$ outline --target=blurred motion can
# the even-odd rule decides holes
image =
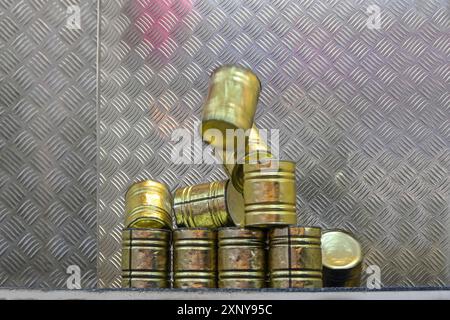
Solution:
[[[253,122],[261,86],[258,78],[251,70],[237,66],[231,65],[226,65],[216,69],[211,76],[208,95],[203,108],[202,125],[202,136],[205,141],[211,144],[215,147],[223,148],[227,147],[226,137],[227,135],[227,129],[241,129],[246,130],[252,127]],[[211,129],[220,133],[222,138],[218,140],[216,135]]]
[[[244,213],[244,202],[242,194],[236,191],[230,180],[226,180],[200,184],[176,189],[174,197],[174,210],[177,226],[181,227],[198,228],[216,228],[224,226],[237,225],[243,225],[245,216]]]
[[[248,229],[231,227],[219,229],[218,234],[218,284],[219,288],[249,289],[254,288],[261,288],[265,287],[266,266],[265,255],[265,234],[263,230],[257,229]]]
[[[157,229],[138,229],[128,228],[123,230],[122,235],[122,288],[169,288],[170,253],[170,248],[171,234],[169,230]]]
[[[243,182],[244,178],[243,165],[245,163],[254,163],[272,158],[270,151],[265,139],[262,138],[257,127],[253,125],[249,132],[245,147],[245,153],[239,152],[239,150],[225,151],[222,156],[223,165],[234,186],[239,192],[243,193]]]
[[[196,289],[203,288],[215,288],[217,284],[216,279],[217,250],[216,246],[217,242],[217,235],[215,231],[203,228],[196,228],[194,229],[178,229],[173,232],[173,251],[174,257],[173,268],[174,288],[192,288]]]
[[[291,226],[291,227],[271,229],[269,236],[269,259],[270,287],[275,288],[322,288],[322,268],[321,245],[321,229],[317,227],[309,227]]]
[[[244,164],[244,190],[245,212],[245,225],[255,227],[264,227],[262,228],[290,225],[295,225],[297,221],[296,214],[296,193],[295,170],[295,163],[290,161],[269,160],[254,164]]]
[[[130,228],[155,228],[172,229],[172,224],[171,212],[172,208],[172,197],[166,185],[152,180],[144,180],[136,183],[130,186],[125,197],[125,227]]]
[[[348,232],[340,230],[330,230],[323,233],[321,240],[322,244],[323,279],[324,283],[324,287],[358,287],[360,286],[362,263],[363,257],[360,243]]]

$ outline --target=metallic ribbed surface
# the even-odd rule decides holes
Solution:
[[[256,227],[271,227],[293,225],[297,223],[296,206],[296,183],[295,170],[296,164],[290,161],[274,160],[269,160],[259,163],[248,163],[244,164],[244,191],[245,213],[245,225]]]
[[[435,286],[450,285],[449,208],[450,183],[449,121],[450,87],[449,42],[450,24],[448,1],[378,0],[312,0],[190,1],[117,0],[102,2],[100,111],[99,116],[99,273],[101,287],[120,287],[120,257],[125,193],[130,184],[138,179],[157,179],[167,183],[171,190],[181,186],[226,179],[221,166],[203,165],[176,165],[171,162],[171,131],[179,127],[199,132],[202,106],[208,91],[210,73],[222,64],[238,63],[255,71],[262,85],[255,121],[258,128],[278,128],[280,132],[280,157],[296,161],[298,220],[300,224],[350,230],[361,241],[367,264],[380,266],[382,286]],[[380,30],[367,28],[369,6],[379,5],[382,20]],[[15,162],[9,161],[0,168],[6,168]]]
[[[223,180],[180,188],[175,191],[174,196],[174,212],[177,226],[182,227],[198,227],[215,228],[233,224],[230,216],[228,212],[226,201],[226,191],[229,180]]]
[[[77,1],[63,0],[1,0],[0,5],[0,287],[51,288],[67,288],[68,270],[80,270],[82,288],[96,287],[97,280],[96,261],[97,257],[96,162],[96,62],[97,2],[93,0]],[[74,14],[73,10],[68,13],[70,5],[80,5],[80,29],[70,29],[67,25],[68,18]],[[120,243],[120,236],[115,240]]]
[[[166,288],[170,287],[170,258],[171,232],[167,230],[143,228],[138,229],[128,228],[123,230],[122,237],[122,288]]]
[[[217,233],[213,230],[201,228],[193,229],[178,229],[173,232],[173,288],[192,289],[216,288],[217,284]]]
[[[243,182],[244,178],[243,165],[245,163],[254,163],[258,161],[264,161],[267,159],[272,157],[272,155],[266,141],[262,138],[256,125],[253,124],[252,128],[248,130],[248,137],[246,144],[245,153],[239,156],[239,152],[233,151],[226,151],[220,156],[223,160],[224,168],[228,175],[231,179],[236,190],[243,193]]]
[[[132,184],[125,195],[125,224],[127,228],[155,228],[172,229],[172,196],[166,185],[152,180],[145,180]]]
[[[204,140],[221,149],[234,150],[236,147],[234,143],[236,141],[232,132],[226,132],[238,129],[247,130],[252,127],[261,86],[258,78],[250,69],[246,69],[239,66],[231,65],[224,65],[213,71],[209,84],[209,90],[203,107],[202,118],[202,136]],[[222,134],[222,139],[211,139],[208,130],[217,131]],[[233,139],[228,141],[229,133]]]
[[[323,284],[322,279],[321,231],[319,227],[309,227],[291,226],[291,227],[272,229],[269,233],[269,256],[268,260],[269,284],[270,288],[321,288]]]
[[[223,228],[218,231],[218,288],[248,289],[264,288],[266,284],[266,240],[264,231],[256,229],[248,229],[233,227],[229,228]]]

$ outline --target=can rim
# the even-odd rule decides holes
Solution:
[[[170,199],[172,198],[172,196],[170,192],[170,190],[167,184],[163,182],[156,181],[151,179],[144,179],[133,182],[130,186],[129,186],[125,194],[126,197],[130,191],[131,190],[136,186],[142,183],[147,182],[147,183],[150,182],[154,185],[163,188],[165,192],[166,191]]]
[[[240,69],[243,71],[249,72],[251,74],[256,78],[259,84],[259,89],[261,92],[262,88],[262,84],[260,79],[256,73],[250,68],[242,65],[240,64],[225,64],[217,67],[211,72],[210,78],[214,78],[212,77],[218,72],[223,69],[234,68]]]
[[[331,229],[333,230],[328,230],[322,234],[321,238],[322,250],[322,260],[323,266],[329,269],[334,270],[345,270],[354,268],[361,264],[363,260],[363,253],[361,244],[358,239],[354,237],[352,233],[345,230],[339,229]],[[324,257],[324,241],[322,241],[323,237],[324,236],[333,232],[342,234],[347,236],[348,240],[352,241],[355,246],[357,251],[356,254],[356,259],[347,264],[343,265],[334,265],[327,263]]]
[[[129,227],[127,228],[122,228],[122,232],[127,231],[156,231],[160,232],[171,233],[171,230],[167,229],[153,228],[141,228]]]
[[[173,230],[172,232],[188,230],[201,230],[216,231],[216,228],[200,227],[178,227],[174,229]]]

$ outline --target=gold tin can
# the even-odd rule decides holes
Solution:
[[[180,288],[184,289],[189,288],[199,289],[202,288],[215,288],[217,284],[216,280],[217,250],[217,236],[216,231],[204,228],[195,228],[193,229],[178,229],[173,231],[173,252],[174,256],[173,269],[174,288]]]
[[[258,229],[248,229],[232,227],[219,229],[218,234],[218,284],[219,288],[249,289],[265,287],[266,266],[265,253],[265,231]]]
[[[237,225],[243,225],[245,217],[244,210],[244,202],[242,194],[236,191],[233,185],[227,180],[201,184],[177,189],[174,198],[174,210],[177,226],[181,227],[198,228],[216,228],[224,226]]]
[[[128,228],[123,230],[122,235],[122,288],[166,288],[170,287],[169,283],[170,255],[170,246],[171,234],[169,230],[157,229],[138,229]]]
[[[224,155],[222,158],[224,167],[236,190],[242,193],[243,191],[243,182],[244,180],[243,163],[256,163],[259,161],[264,161],[272,158],[272,155],[268,146],[265,140],[261,138],[258,128],[254,124],[249,132],[248,139],[246,140],[245,151],[242,155],[236,151],[224,151]]]
[[[321,240],[322,244],[322,252],[323,274],[324,287],[359,287],[361,279],[362,265],[363,257],[360,243],[348,232],[340,230],[330,230],[323,233]]]
[[[125,199],[125,227],[130,228],[153,228],[172,229],[172,224],[171,212],[172,208],[172,197],[166,185],[152,180],[144,180],[131,185],[126,194]]]
[[[208,95],[205,103],[203,107],[202,126],[202,136],[205,141],[216,147],[226,148],[226,144],[227,129],[241,129],[246,130],[251,128],[253,123],[260,91],[261,87],[259,79],[251,70],[237,66],[231,65],[226,65],[215,70],[211,76]],[[221,134],[223,139],[219,141],[214,141],[207,131],[211,129],[218,130]]]
[[[245,212],[245,225],[248,226],[265,228],[289,225],[294,225],[297,223],[296,210],[296,193],[295,170],[295,162],[289,161],[268,160],[255,164],[244,164],[244,190]]]
[[[291,226],[289,227],[272,229],[269,234],[269,275],[270,287],[275,288],[322,288],[322,267],[321,244],[321,229],[317,227],[309,227]]]

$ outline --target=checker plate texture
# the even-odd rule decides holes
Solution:
[[[220,167],[208,165],[176,165],[171,162],[171,132],[177,128],[197,129],[211,71],[223,63],[238,63],[251,68],[259,75],[263,85],[256,120],[258,127],[280,129],[281,156],[297,161],[298,194],[297,199],[299,223],[351,230],[362,240],[367,264],[377,264],[381,270],[381,281],[384,286],[449,286],[449,232],[450,36],[449,2],[445,1],[351,1],[347,0],[321,1],[258,0],[240,1],[141,0],[137,1],[116,0],[102,2],[101,65],[99,225],[99,279],[101,287],[118,287],[120,283],[120,242],[123,217],[124,194],[128,186],[137,179],[150,178],[165,181],[171,188],[226,177]],[[381,10],[381,30],[367,28],[368,8],[377,4]]]
[[[82,288],[94,288],[97,283],[96,258],[97,254],[96,169],[96,37],[97,13],[95,1],[1,0],[0,5],[0,267],[0,286],[9,287],[44,288],[66,288],[66,281],[69,276],[66,272],[68,265],[80,266]],[[80,4],[82,30],[73,30],[66,27],[67,6]]]

